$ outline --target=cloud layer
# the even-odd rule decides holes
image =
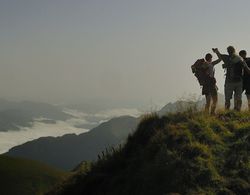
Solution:
[[[21,127],[19,131],[14,131],[0,132],[0,154],[7,152],[10,148],[41,137],[51,136],[55,137],[73,133],[78,134],[86,132],[90,129],[85,127],[92,127],[96,126],[105,121],[111,118],[120,116],[125,115],[135,116],[139,116],[140,112],[136,109],[127,109],[121,108],[123,109],[115,109],[102,111],[95,114],[89,114],[81,112],[76,110],[68,109],[64,109],[64,113],[65,112],[70,114],[75,117],[64,121],[56,121],[53,123],[44,123],[44,121],[48,119],[42,118],[37,118],[34,123],[32,127]]]

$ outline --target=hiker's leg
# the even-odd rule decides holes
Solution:
[[[235,82],[234,84],[234,88],[233,92],[234,98],[234,110],[237,111],[238,109],[238,104],[237,91],[237,86]]]
[[[242,100],[241,99],[237,99],[236,104],[236,111],[241,111],[242,104]]]
[[[211,102],[211,95],[209,94],[207,94],[205,95],[206,99],[205,112],[208,113],[209,113],[209,110]]]
[[[246,87],[245,88],[245,93],[247,98],[248,104],[248,109],[250,112],[250,87],[248,86]]]
[[[234,95],[234,110],[236,111],[240,111],[241,109],[242,104],[242,100],[240,98],[239,99],[235,93]]]
[[[211,113],[213,116],[215,113],[215,111],[218,100],[218,96],[212,96],[212,100]]]
[[[233,91],[233,87],[231,83],[225,83],[224,89],[225,99],[225,110],[229,110],[230,108],[230,101],[232,98]]]
[[[234,97],[233,101],[234,99],[234,109],[236,112],[237,108],[237,101],[236,92],[234,90],[234,95],[233,93]]]
[[[237,110],[237,100],[235,94],[234,95],[234,110]]]
[[[235,90],[234,97],[236,105],[235,104],[235,109],[236,111],[240,111],[241,110],[242,102],[242,88],[243,90],[242,86],[243,88],[242,82],[238,82],[240,83],[236,83],[235,86]]]
[[[218,89],[216,85],[214,85],[211,90],[212,103],[211,108],[211,115],[214,115],[215,114],[215,110],[217,105],[218,99],[218,95],[217,91]]]
[[[245,95],[247,96],[248,104],[248,109],[250,112],[250,94]]]

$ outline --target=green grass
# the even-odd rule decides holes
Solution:
[[[18,158],[8,157],[9,156],[0,155],[0,195],[36,195],[44,193],[59,182],[65,179],[69,176],[69,173],[59,170],[35,161]]]
[[[250,113],[246,112],[221,112],[214,116],[210,116],[200,112],[190,110],[185,112],[175,114],[171,114],[161,117],[155,114],[150,114],[143,117],[134,134],[129,136],[126,144],[122,147],[104,152],[97,162],[93,163],[90,170],[76,175],[61,186],[60,190],[54,190],[49,194],[86,194],[90,195],[107,194],[111,195],[142,194],[146,195],[157,194],[168,194],[172,193],[187,194],[250,194]]]

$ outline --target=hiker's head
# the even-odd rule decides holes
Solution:
[[[227,49],[227,51],[230,56],[234,54],[235,54],[235,48],[232,46],[228,46]]]
[[[209,53],[207,53],[205,57],[205,60],[209,62],[213,61],[212,60],[212,55]]]
[[[246,58],[247,54],[246,50],[241,50],[239,53],[239,54],[242,58]]]

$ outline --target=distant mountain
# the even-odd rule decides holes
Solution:
[[[162,109],[157,112],[160,116],[162,116],[166,114],[171,113],[182,112],[190,108],[196,108],[197,110],[201,110],[204,108],[205,104],[205,98],[202,98],[202,99],[195,101],[197,100],[179,100],[175,102],[171,103],[171,102],[165,105]],[[224,95],[223,95],[219,93],[218,96],[218,102],[217,109],[224,108]]]
[[[54,166],[65,169],[71,169],[78,164],[83,160],[88,161],[96,160],[98,155],[107,147],[112,146],[116,146],[126,140],[129,133],[133,132],[137,124],[138,119],[130,116],[121,116],[123,117],[114,118],[108,121],[103,123],[97,127],[86,133],[83,133],[79,135],[72,134],[68,134],[61,137],[53,138],[55,137],[45,137],[34,140],[13,148],[5,154],[12,156],[18,156],[41,161]]]
[[[166,115],[164,114],[171,113],[182,112],[190,108],[194,108],[194,107],[198,109],[198,110],[201,109],[203,104],[204,104],[204,100],[201,100],[196,102],[194,101],[177,101],[173,103],[169,103],[162,108],[158,113],[160,116]]]
[[[74,117],[69,114],[64,113],[61,108],[60,108],[56,106],[45,103],[31,102],[27,101],[19,102],[15,102],[9,101],[2,99],[0,99],[0,131],[17,130],[21,127],[28,127],[32,126],[32,122],[34,122],[34,118],[41,118],[39,117],[50,119],[50,123],[56,120],[64,120]]]
[[[2,155],[0,155],[0,195],[29,195],[42,194],[48,191],[51,187],[65,179],[70,175],[68,172],[62,171],[36,161],[10,157]]]

